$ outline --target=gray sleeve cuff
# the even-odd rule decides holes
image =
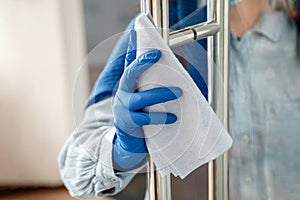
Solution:
[[[111,110],[111,104],[112,98],[109,98],[89,107],[86,111],[83,122],[75,129],[62,149],[59,156],[59,168],[61,177],[65,185],[68,189],[71,195],[76,197],[87,198],[102,197],[108,195],[113,195],[124,189],[134,176],[142,167],[126,172],[119,172],[115,174],[112,161],[112,154],[113,140],[115,132],[115,128],[113,126],[113,116]]]

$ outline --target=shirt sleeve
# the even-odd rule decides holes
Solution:
[[[58,158],[60,175],[71,196],[85,198],[90,198],[101,197],[109,195],[113,195],[124,189],[134,176],[143,166],[133,170],[125,172],[115,172],[113,168],[112,156],[113,140],[115,133],[115,129],[113,125],[112,102],[112,98],[108,98],[92,105],[85,110],[84,119],[72,133],[63,147]]]

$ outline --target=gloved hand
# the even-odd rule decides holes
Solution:
[[[110,56],[104,69],[98,78],[91,93],[87,103],[86,108],[108,97],[112,96],[113,93],[116,88],[118,82],[124,70],[125,57],[127,52],[128,42],[129,40],[130,30],[134,29],[135,18],[131,20],[131,21],[127,27],[123,34],[114,48]]]
[[[113,148],[113,158],[116,169],[127,170],[134,168],[143,161],[147,154],[147,149],[143,133],[142,126],[153,124],[168,124],[176,122],[177,117],[170,113],[164,113],[154,112],[150,113],[142,111],[145,107],[176,99],[182,95],[182,92],[180,88],[173,87],[167,88],[166,87],[160,88],[156,88],[141,92],[136,91],[136,82],[141,74],[144,72],[160,59],[161,54],[159,50],[152,50],[145,53],[138,58],[136,58],[136,35],[134,30],[131,30],[130,39],[125,64],[125,69],[120,81],[118,89],[116,93],[113,108],[114,118],[115,118],[114,122],[116,129],[116,133]]]

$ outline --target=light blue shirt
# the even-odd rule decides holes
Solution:
[[[234,139],[234,143],[229,153],[230,199],[235,200],[240,199],[247,200],[268,199],[277,200],[300,199],[300,80],[300,66],[297,53],[297,31],[295,26],[283,12],[264,13],[256,27],[249,31],[239,40],[231,34],[230,69],[230,93],[229,97],[230,107],[230,133]]]
[[[90,106],[85,110],[84,119],[76,128],[70,136],[61,151],[58,159],[60,175],[71,196],[85,198],[104,197],[102,196],[113,195],[124,189],[134,176],[137,173],[142,169],[142,167],[126,172],[118,172],[114,171],[112,158],[113,138],[115,134],[115,129],[113,125],[113,119],[112,106],[113,98],[111,97]]]

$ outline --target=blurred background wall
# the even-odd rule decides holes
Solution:
[[[82,2],[78,0],[0,0],[0,110],[0,187],[36,186],[53,186],[61,184],[57,167],[57,157],[59,150],[74,126],[73,110],[76,115],[81,112],[88,94],[88,72],[86,68],[81,69],[80,78],[76,77],[85,57],[86,49]],[[73,84],[75,80],[80,83],[78,88],[80,95],[73,98]]]

